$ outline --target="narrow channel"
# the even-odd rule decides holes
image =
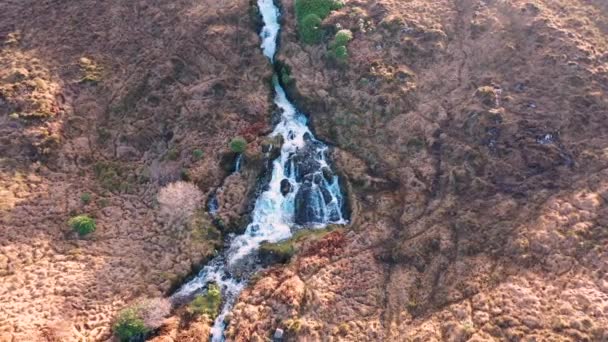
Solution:
[[[243,234],[231,237],[225,250],[206,265],[195,278],[185,284],[171,297],[175,300],[191,296],[192,294],[205,291],[208,284],[215,283],[220,287],[223,301],[221,312],[216,319],[212,331],[212,342],[224,341],[225,317],[231,310],[237,298],[252,274],[259,270],[257,251],[262,242],[276,242],[290,238],[295,230],[323,228],[329,224],[344,224],[343,207],[344,203],[337,175],[332,170],[326,158],[328,147],[314,137],[307,125],[307,119],[288,99],[283,88],[274,76],[273,84],[275,95],[274,102],[282,112],[280,121],[269,136],[274,137],[281,136],[283,141],[280,155],[273,163],[271,179],[268,185],[256,200],[252,215],[252,220]],[[262,41],[261,47],[265,56],[273,63],[280,29],[280,11],[272,0],[258,0],[257,4],[263,19],[264,25],[260,34]]]

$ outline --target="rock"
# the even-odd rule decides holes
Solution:
[[[292,191],[292,186],[289,180],[287,179],[283,179],[281,182],[280,186],[282,195],[285,196]]]
[[[310,182],[305,182],[300,187],[295,197],[295,222],[296,224],[305,226],[323,222],[325,204],[319,186]]]
[[[277,328],[273,336],[273,340],[276,342],[282,341],[284,332],[282,329],[278,328]]]

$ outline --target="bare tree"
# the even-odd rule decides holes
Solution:
[[[182,181],[177,181],[162,188],[157,195],[157,199],[160,206],[160,214],[167,225],[174,226],[181,226],[187,223],[202,205],[203,195],[202,191],[195,185],[191,183]]]

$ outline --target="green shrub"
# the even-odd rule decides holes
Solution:
[[[331,50],[331,56],[337,61],[343,63],[347,62],[348,58],[348,51],[346,47],[344,46],[337,46]]]
[[[200,160],[204,156],[204,152],[203,151],[199,149],[194,149],[192,153],[194,159],[196,160]]]
[[[352,41],[353,35],[351,31],[347,29],[343,29],[338,31],[335,36],[334,39],[333,45],[336,46],[346,46],[351,39]]]
[[[82,203],[86,205],[87,204],[89,204],[91,200],[91,195],[92,194],[84,192],[86,193],[82,193],[80,197]]]
[[[334,40],[330,46],[330,50],[329,52],[331,57],[335,60],[340,63],[346,63],[348,60],[348,50],[346,46],[350,40],[352,40],[353,36],[351,30],[344,29],[337,32],[334,38]]]
[[[198,316],[203,315],[207,315],[210,319],[214,319],[219,313],[220,306],[221,302],[221,294],[219,286],[217,284],[211,283],[208,287],[208,289],[206,293],[202,295],[199,295],[189,304],[187,309],[189,313]]]
[[[240,137],[235,137],[230,141],[229,146],[232,152],[237,153],[242,153],[246,150],[247,146],[247,142],[244,138]]]
[[[87,215],[79,215],[69,219],[68,223],[72,229],[82,236],[89,234],[95,231],[96,225],[95,221]]]
[[[298,25],[298,30],[300,34],[300,39],[307,44],[314,44],[320,42],[323,33],[320,27],[322,20],[328,16],[331,11],[341,8],[344,4],[342,2],[333,0],[295,0],[295,12]]]
[[[295,11],[298,22],[301,22],[307,15],[314,14],[322,19],[328,16],[332,9],[334,9],[334,5],[335,1],[331,0],[295,0]]]
[[[128,342],[132,340],[138,339],[142,340],[149,331],[136,308],[129,308],[120,312],[118,317],[113,327],[114,334],[118,337],[121,342]]]
[[[314,14],[309,14],[300,22],[299,27],[300,38],[304,43],[309,44],[315,44],[320,42],[322,38],[322,31],[320,27],[322,21],[318,15]]]

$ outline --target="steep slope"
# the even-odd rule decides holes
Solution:
[[[248,1],[110,1],[3,1],[0,5],[0,303],[0,341],[104,340],[110,337],[109,328],[116,312],[137,298],[162,296],[214,253],[221,240],[205,215],[184,227],[167,224],[159,214],[156,196],[159,188],[178,179],[190,179],[204,192],[219,185],[233,168],[234,156],[227,151],[230,139],[240,134],[250,141],[246,163],[260,153],[259,139],[269,128],[271,67],[258,50],[257,20]],[[223,203],[226,215],[242,217],[249,187],[257,173],[246,169],[224,184],[224,191],[236,194]],[[71,232],[67,221],[77,214],[88,214],[98,222],[96,231],[85,238]]]
[[[608,90],[608,9],[602,1],[373,1],[349,1],[323,21],[326,36],[320,45],[305,45],[298,41],[292,1],[284,0],[284,28],[279,58],[286,66],[291,95],[311,117],[317,135],[336,145],[334,159],[350,181],[354,216],[350,231],[333,233],[325,239],[301,248],[298,256],[286,266],[269,270],[242,295],[230,323],[229,336],[238,341],[268,338],[278,328],[286,330],[288,340],[342,340],[346,341],[391,340],[550,340],[599,341],[608,339],[608,277],[608,241],[605,206],[607,181],[606,166]],[[340,27],[353,31],[347,65],[336,63],[328,51],[335,31]]]

